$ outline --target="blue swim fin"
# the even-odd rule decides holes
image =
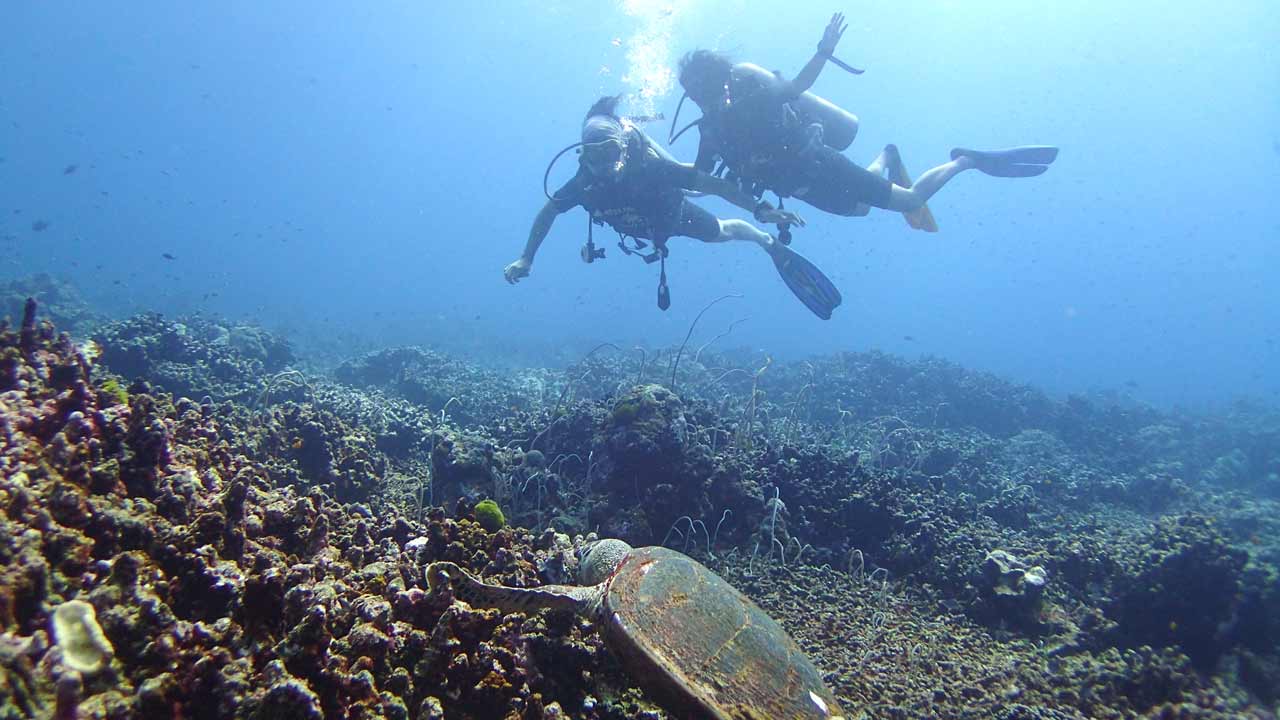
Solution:
[[[988,175],[1000,177],[1030,177],[1039,175],[1045,172],[1049,164],[1053,163],[1059,152],[1058,147],[1039,145],[1035,146],[1022,146],[992,151],[980,151],[963,148],[952,149],[951,156],[953,160],[965,155],[975,161],[977,169]]]
[[[816,315],[825,320],[829,320],[835,308],[841,304],[842,297],[839,291],[817,267],[798,253],[788,247],[775,242],[770,251],[774,263],[781,277],[795,296],[799,299]]]

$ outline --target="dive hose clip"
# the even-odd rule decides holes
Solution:
[[[593,236],[593,226],[595,219],[592,214],[588,211],[588,230],[586,243],[580,248],[580,256],[584,263],[591,264],[596,260],[605,258],[605,249],[595,247]]]
[[[596,260],[605,258],[605,248],[598,248],[593,244],[589,243],[582,246],[580,250],[580,255],[583,262],[590,264]]]
[[[667,282],[665,267],[665,252],[655,252],[654,255],[658,255],[662,262],[657,290],[657,305],[659,309],[665,311],[669,308],[671,303],[670,292]]]

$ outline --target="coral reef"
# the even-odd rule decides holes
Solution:
[[[0,282],[0,318],[9,318],[11,322],[22,318],[27,298],[35,299],[40,305],[42,315],[63,331],[70,333],[77,338],[84,338],[96,328],[106,322],[106,317],[92,309],[74,285],[45,273],[41,273]]]
[[[507,614],[470,607],[426,586],[422,566],[445,559],[490,582],[519,586],[567,582],[588,532],[684,550],[761,604],[811,655],[845,705],[871,717],[1273,717],[1280,701],[1280,524],[1273,479],[1280,466],[1275,420],[1260,408],[1238,408],[1223,417],[1196,417],[1096,399],[1051,400],[1039,392],[932,360],[912,363],[871,352],[790,365],[735,353],[687,352],[677,371],[679,395],[655,383],[658,358],[601,350],[565,370],[502,374],[418,351],[370,355],[329,379],[292,370],[288,344],[260,330],[195,318],[172,322],[150,314],[98,329],[99,358],[36,319],[36,302],[23,302],[21,325],[0,329],[0,717],[369,718],[666,718],[585,622],[559,613]],[[58,630],[60,613],[79,633]]]
[[[403,347],[372,352],[362,357],[345,361],[334,370],[334,375],[339,382],[362,389],[379,389],[389,394],[426,408],[432,413],[446,413],[464,424],[481,423],[500,416],[512,408],[528,408],[532,403],[544,400],[548,389],[543,382],[514,383],[508,375],[483,370],[431,350],[415,347]]]
[[[1202,668],[1209,669],[1232,644],[1228,628],[1236,611],[1247,554],[1242,550],[1232,548],[1210,518],[1196,513],[1162,519],[1152,530],[1143,544],[1144,554],[1131,559],[1132,571],[1120,584],[1120,590],[1111,613],[1118,622],[1117,631],[1129,645],[1177,646]]]
[[[157,314],[145,314],[99,327],[92,336],[102,349],[101,363],[107,369],[130,381],[137,379],[160,385],[170,392],[195,398],[210,396],[216,399],[234,399],[246,404],[256,404],[272,391],[282,389],[272,382],[272,375],[285,369],[294,359],[288,343],[258,328],[217,322],[200,315],[169,322]]]

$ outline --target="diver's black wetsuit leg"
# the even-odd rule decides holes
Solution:
[[[858,205],[863,204],[883,209],[888,207],[892,193],[892,184],[889,180],[858,165],[838,151],[825,146],[815,151],[813,157],[806,162],[801,174],[802,180],[791,195],[821,210],[835,214],[849,216],[858,214]]]
[[[680,220],[676,227],[674,234],[690,237],[705,242],[717,242],[726,239],[721,237],[721,227],[720,222],[714,214],[695,204],[686,199],[682,204]]]

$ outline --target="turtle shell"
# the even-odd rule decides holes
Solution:
[[[833,693],[823,684],[819,671],[787,633],[757,605],[708,568],[681,553],[662,547],[637,548],[628,554],[608,583],[603,605],[606,640],[637,679],[666,706],[678,712],[720,720],[795,719],[835,720],[844,716]]]

